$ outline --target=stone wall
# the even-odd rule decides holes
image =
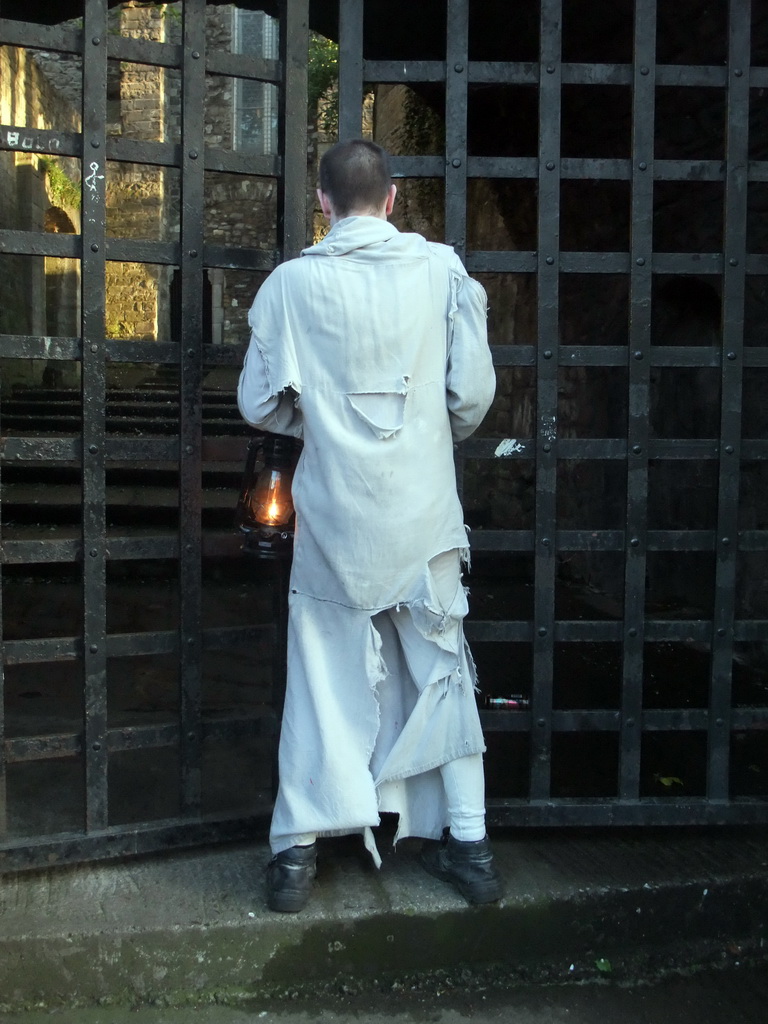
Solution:
[[[48,55],[4,45],[0,49],[0,123],[19,129],[7,133],[7,141],[14,149],[0,151],[0,226],[15,230],[79,232],[80,206],[58,188],[62,181],[79,188],[81,162],[75,158],[44,155],[33,149],[31,137],[25,135],[24,129],[80,131],[79,108],[61,76],[48,77],[43,71]],[[76,260],[3,254],[0,258],[0,333],[72,336],[78,332],[79,268]],[[44,360],[2,360],[2,387],[4,394],[16,383],[40,383],[47,368],[61,385],[76,386],[79,378],[76,363],[48,363]]]

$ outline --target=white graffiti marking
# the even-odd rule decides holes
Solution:
[[[526,447],[516,439],[504,439],[496,448],[494,453],[497,458],[506,457],[523,452]]]
[[[104,180],[104,175],[97,174],[100,165],[96,162],[92,162],[90,165],[90,169],[92,173],[85,178],[85,183],[90,191],[93,193],[97,193],[97,180]],[[93,198],[98,198],[98,195]]]
[[[541,437],[548,441],[554,441],[556,438],[556,420],[554,416],[543,416],[541,422],[541,429],[540,431]]]

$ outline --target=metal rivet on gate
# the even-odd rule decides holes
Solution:
[[[547,170],[554,170],[556,164],[552,161],[547,161],[545,166]]]
[[[726,634],[726,630],[722,627],[717,630],[717,635],[720,637],[724,637]]]
[[[729,546],[730,542],[730,538],[726,536],[727,537],[723,537],[721,543],[722,541],[723,546]]]
[[[635,537],[634,537],[630,539],[630,546],[635,547],[639,546],[639,539]]]
[[[187,355],[192,358],[195,354],[195,350],[191,348],[187,350]]]
[[[100,141],[97,139],[93,139],[91,142],[91,147],[95,149],[101,148],[100,147]]]
[[[627,727],[632,727],[636,724],[634,718],[628,718],[625,723]]]
[[[638,444],[632,446],[632,449],[633,453],[638,455],[642,453],[642,447]]]
[[[645,161],[641,161],[638,165],[639,169],[643,171],[647,169],[647,164]]]
[[[546,442],[543,446],[543,451],[547,453],[551,451],[551,444],[547,443]]]
[[[190,159],[195,160],[198,158],[198,151],[194,150],[190,150],[189,155]]]
[[[550,544],[550,539],[548,538],[543,538],[541,543],[544,547],[548,547]]]
[[[727,359],[731,361],[736,360],[737,356],[735,351],[729,351],[727,354]]]
[[[185,452],[188,454],[192,454],[194,449],[193,450],[193,446],[189,445],[188,444],[185,448]]]
[[[541,728],[543,728],[546,724],[546,723],[545,719],[541,718],[537,720],[537,726]]]
[[[92,749],[97,752],[101,750],[101,743],[95,741],[92,745]]]
[[[98,651],[98,645],[94,644],[91,644],[89,648],[90,652],[94,654],[99,652]]]
[[[538,635],[541,637],[545,637],[547,634],[547,629],[544,627],[542,627],[538,629]]]
[[[634,353],[634,359],[640,362],[643,358],[643,352],[637,349]]]
[[[555,72],[555,67],[553,64],[549,64],[546,68],[547,73],[551,74]]]
[[[193,249],[188,251],[188,254],[190,258],[196,258],[198,255],[198,251]]]
[[[99,250],[99,246],[97,243],[93,243],[90,247],[92,252],[97,253]]]
[[[195,641],[193,637],[188,637],[187,639],[187,643],[190,647],[191,646],[193,645]]]
[[[94,36],[92,39],[92,44],[96,46],[100,45],[102,39],[98,36]]]
[[[545,359],[550,359],[552,356],[552,350],[548,349],[544,350],[543,355]]]
[[[734,267],[738,266],[738,259],[734,258],[730,258],[729,261],[729,265],[733,267]]]
[[[90,347],[90,351],[93,353],[97,353],[99,349],[98,344],[94,343],[92,343]]]
[[[637,629],[633,627],[629,629],[628,634],[629,636],[633,638],[637,636]]]
[[[717,718],[716,720],[716,724],[717,726],[721,726],[724,724],[724,720],[721,718]]]
[[[191,544],[187,544],[185,548],[186,551],[191,553],[193,550],[193,545]]]
[[[90,557],[96,557],[98,553],[98,551],[96,548],[92,548],[89,552]]]
[[[636,261],[636,264],[641,267],[645,265],[645,260],[643,257],[639,257]]]
[[[457,73],[462,73],[464,70],[464,65],[460,63],[456,63],[458,64],[455,64],[454,69]]]
[[[554,264],[554,259],[552,256],[548,256],[545,261],[547,265],[551,265],[550,266]]]
[[[735,69],[734,74],[737,77],[742,77],[743,73],[743,69],[737,68],[739,69]]]
[[[191,55],[193,59],[199,59],[200,55],[200,52],[195,50],[194,52],[193,50]]]
[[[453,158],[451,162],[452,166],[455,168],[459,168],[461,165],[461,160],[458,158]]]
[[[734,450],[734,446],[729,444],[725,446],[725,452],[728,454],[733,454]]]
[[[196,734],[193,732],[188,732],[187,737],[188,741],[194,741],[196,738]]]
[[[640,73],[643,75],[648,75],[649,73],[649,68],[646,66],[642,66],[640,69]]]
[[[95,454],[99,451],[97,445],[93,444],[89,446],[89,451],[91,454]]]

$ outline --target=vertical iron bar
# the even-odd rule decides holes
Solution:
[[[105,353],[105,243],[106,237],[105,182],[107,55],[107,0],[86,0],[83,32],[82,151],[82,381],[82,510],[84,622],[83,633],[84,695],[84,744],[86,796],[86,830],[105,829],[109,819],[108,798],[106,630],[106,541],[105,436],[106,376]]]
[[[642,735],[644,622],[647,545],[649,399],[650,377],[650,341],[653,231],[653,210],[656,0],[637,0],[635,7],[632,115],[632,152],[629,308],[627,462],[627,497],[625,545],[623,658],[620,739],[619,796],[623,800],[635,800],[639,794]]]
[[[280,112],[280,144],[279,219],[282,235],[280,244],[282,259],[294,258],[307,243],[307,222],[306,207],[307,185],[307,60],[309,41],[309,0],[283,0],[280,13],[280,47],[282,74]]]
[[[199,815],[201,803],[201,719],[202,653],[201,490],[203,302],[204,182],[205,0],[188,0],[183,5],[181,241],[180,422],[180,514],[179,519],[180,575],[180,797],[182,815]]]
[[[464,262],[466,255],[467,147],[468,22],[468,0],[447,0],[446,68],[445,97],[445,239]],[[458,494],[463,498],[464,458],[461,446],[456,446],[454,459]]]
[[[309,0],[284,0],[281,9],[280,39],[282,70],[281,95],[281,133],[280,137],[281,167],[280,191],[282,204],[279,216],[282,232],[280,243],[282,259],[295,257],[306,243],[307,147],[307,58],[309,42]],[[273,579],[273,617],[274,631],[272,669],[272,706],[276,722],[281,722],[287,675],[287,636],[289,563],[278,558]],[[278,766],[278,728],[272,745],[272,797],[276,798],[279,779]]]
[[[537,286],[538,294],[536,476],[534,570],[535,574],[530,798],[537,801],[547,800],[550,795],[555,606],[554,599],[556,568],[557,386],[559,339],[559,247],[562,0],[541,0],[540,32],[538,212],[538,253]]]
[[[724,251],[720,447],[715,582],[708,736],[707,796],[710,801],[726,801],[729,796],[730,725],[735,590],[738,547],[738,510],[740,479],[740,453],[746,237],[749,112],[750,0],[730,0],[724,217]]]
[[[2,518],[0,514],[0,836],[7,834],[7,785],[5,751],[5,688],[4,667],[5,663],[4,648],[3,617],[3,576],[4,552],[2,540]],[[0,457],[0,496],[2,493],[2,457]],[[2,376],[0,370],[0,386],[2,383]]]
[[[453,246],[463,262],[466,254],[467,151],[467,92],[468,70],[468,0],[448,0],[447,19],[445,110],[445,235],[447,243]]]
[[[360,137],[362,128],[364,0],[340,0],[339,7],[339,137],[341,141]]]

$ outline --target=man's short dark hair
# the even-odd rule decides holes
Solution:
[[[351,211],[364,210],[376,210],[385,202],[392,183],[388,155],[384,149],[372,142],[362,139],[355,139],[334,144],[321,158],[319,172],[319,187],[329,197],[338,217],[348,216]]]

